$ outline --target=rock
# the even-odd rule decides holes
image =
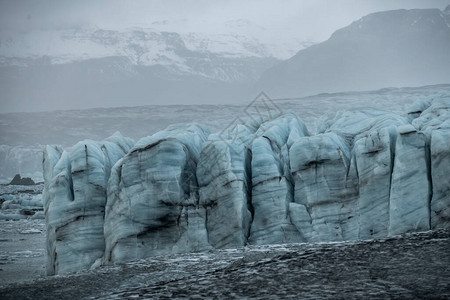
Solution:
[[[16,174],[14,178],[13,178],[9,184],[12,185],[35,185],[35,183],[31,178],[27,177],[21,178],[20,174]]]
[[[21,209],[19,213],[26,216],[31,216],[35,214],[35,211],[28,209]]]

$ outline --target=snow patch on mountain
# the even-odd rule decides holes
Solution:
[[[90,59],[117,56],[128,57],[133,64],[146,66],[171,64],[182,68],[185,63],[183,57],[193,55],[188,52],[209,53],[229,57],[267,57],[281,59],[286,59],[312,43],[296,40],[289,42],[270,42],[251,34],[233,33],[197,33],[191,32],[179,33],[167,31],[160,31],[154,28],[139,28],[135,27],[121,30],[108,30],[97,28],[84,28],[51,30],[36,30],[20,33],[0,31],[0,61],[2,65],[14,63],[14,58],[29,58],[34,59],[42,57],[48,57],[52,64],[62,64]]]

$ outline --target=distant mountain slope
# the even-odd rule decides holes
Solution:
[[[272,66],[276,60],[272,58],[225,58],[206,54],[202,57],[196,56],[191,57],[196,65],[196,72],[182,72],[175,66],[154,65],[150,66],[136,65],[125,57],[112,57],[98,58],[63,64],[55,64],[47,63],[44,58],[26,61],[26,66],[0,66],[0,112],[24,111],[35,111],[63,109],[76,109],[100,107],[129,106],[156,104],[185,104],[224,103],[236,102],[238,100],[246,100],[253,95],[248,91],[248,87],[263,70]],[[206,59],[212,60],[207,63]]]
[[[300,51],[293,57],[266,71],[256,86],[256,90],[263,90],[273,97],[293,97],[317,93],[354,90],[366,90],[392,86],[415,86],[450,82],[450,5],[443,11],[436,9],[397,10],[374,13],[364,17],[348,26],[337,31],[326,41]]]
[[[266,38],[266,29],[244,20],[225,23],[227,31],[218,33],[202,32],[193,33],[188,31],[178,32],[157,24],[151,28],[139,28],[105,29],[94,27],[86,27],[50,29],[36,28],[21,32],[17,32],[0,28],[0,112],[52,110],[57,109],[72,109],[126,105],[209,103],[213,98],[215,103],[227,103],[247,100],[255,95],[248,89],[261,75],[263,71],[273,66],[282,59],[290,57],[299,49],[309,46],[311,43],[293,39],[285,42]],[[182,26],[175,26],[182,31]]]
[[[156,31],[152,29],[134,28],[121,31],[83,28],[49,31],[36,30],[29,32],[12,34],[0,31],[0,112],[28,110],[83,108],[125,105],[166,104],[183,103],[207,103],[212,99],[224,102],[237,101],[239,96],[246,100],[249,94],[248,86],[256,81],[263,71],[271,67],[278,61],[277,50],[255,38],[233,34],[223,34],[213,35]]]
[[[80,29],[39,30],[23,33],[4,33],[0,31],[0,66],[13,66],[24,67],[39,64],[56,65],[71,64],[98,59],[120,57],[126,60],[131,66],[159,66],[172,76],[189,75],[194,75],[226,82],[243,81],[259,78],[260,74],[252,74],[253,69],[251,63],[247,66],[245,59],[250,58],[262,60],[269,58],[279,58],[271,47],[254,38],[235,34],[222,34],[212,35],[188,33],[162,32],[153,29],[135,28],[120,30],[105,30],[96,28]]]

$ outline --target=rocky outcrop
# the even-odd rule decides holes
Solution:
[[[12,185],[35,185],[35,183],[31,178],[27,177],[21,178],[20,174],[16,174],[9,184]]]
[[[268,244],[294,242],[338,241],[377,238],[450,226],[450,181],[447,175],[450,171],[450,97],[440,97],[416,104],[403,116],[371,109],[341,112],[319,124],[316,135],[311,135],[301,120],[292,112],[264,122],[254,119],[248,125],[240,124],[212,135],[206,127],[196,124],[174,125],[149,137],[143,138],[135,145],[119,136],[103,143],[88,141],[77,144],[70,153],[48,146],[44,153],[45,190],[44,201],[48,235],[47,248],[49,257],[48,274],[64,273],[102,263],[106,264],[164,254],[243,246],[247,244]]]

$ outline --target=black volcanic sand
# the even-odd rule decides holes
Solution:
[[[0,299],[72,299],[163,298],[190,298],[194,299],[207,298],[277,298],[310,299],[324,298],[341,299],[354,298],[365,299],[369,298],[422,299],[450,299],[450,230],[440,230],[412,234],[377,240],[339,243],[297,244],[262,246],[254,246],[225,250],[218,250],[202,253],[174,255],[159,257],[85,271],[63,276],[56,276],[38,279],[30,283],[15,284],[0,288]]]
[[[34,279],[45,274],[45,267],[46,261],[45,252],[45,221],[41,219],[22,219],[18,220],[0,220],[0,287],[14,283],[20,283]],[[3,299],[4,294],[0,291],[0,299]]]

